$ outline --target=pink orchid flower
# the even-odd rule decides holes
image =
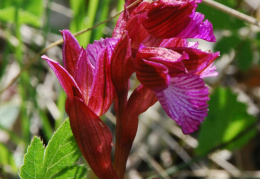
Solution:
[[[63,30],[62,33],[64,42],[63,49],[63,56],[64,68],[56,62],[44,55],[42,58],[46,60],[56,75],[60,82],[68,97],[66,101],[66,111],[69,117],[72,131],[78,145],[82,153],[90,166],[99,178],[109,178],[113,179],[117,177],[112,165],[111,157],[112,143],[112,135],[109,129],[99,117],[101,115],[105,113],[110,107],[114,97],[114,90],[111,79],[110,74],[111,57],[114,46],[117,41],[116,39],[101,39],[100,41],[96,41],[92,44],[88,45],[87,49],[80,48],[79,44],[72,34],[67,30]]]
[[[212,25],[208,20],[204,20],[204,15],[195,11],[198,3],[202,2],[199,0],[158,0],[160,1],[148,2],[144,1],[124,12],[120,17],[114,30],[113,37],[120,38],[128,38],[129,44],[131,48],[131,55],[127,61],[128,65],[125,67],[125,71],[131,67],[131,72],[136,72],[136,76],[143,86],[153,91],[157,98],[168,115],[181,126],[184,133],[188,134],[197,130],[200,124],[207,115],[208,90],[202,78],[217,75],[213,62],[219,55],[219,53],[204,52],[198,49],[198,43],[188,43],[186,38],[198,38],[213,42],[215,41]],[[113,57],[112,58],[112,64],[116,63]],[[127,5],[133,1],[126,1]]]
[[[62,31],[64,41],[63,54],[64,68],[46,56],[43,56],[58,78],[68,97],[66,103],[66,110],[69,116],[72,130],[81,151],[93,170],[99,178],[123,178],[125,170],[127,158],[136,134],[138,125],[138,116],[145,111],[156,102],[159,101],[167,114],[181,126],[184,133],[188,134],[196,130],[207,115],[208,107],[209,93],[203,78],[217,75],[213,61],[218,57],[219,53],[204,52],[198,48],[198,43],[187,42],[187,38],[196,38],[215,42],[212,25],[208,20],[204,20],[204,15],[194,11],[201,0],[160,0],[151,2],[144,1],[124,11],[119,18],[113,33],[113,37],[96,41],[85,49],[81,48],[70,32],[66,30]],[[116,141],[113,167],[110,159],[112,136],[108,128],[100,118],[109,108],[114,100],[116,115]],[[130,87],[129,78],[134,72],[141,83],[128,98],[128,92]],[[132,4],[133,0],[126,0],[126,5]]]

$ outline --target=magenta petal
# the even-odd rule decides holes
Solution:
[[[102,38],[98,41],[95,40],[93,44],[90,44],[88,45],[86,50],[87,54],[87,58],[89,59],[93,66],[95,66],[96,62],[97,60],[98,62],[98,56],[101,50],[105,48],[106,48],[108,53],[108,57],[111,58],[112,53],[116,44],[118,41],[119,40],[114,38],[110,38],[102,39]]]
[[[74,36],[72,35],[70,31],[65,29],[66,30],[61,31],[61,33],[63,37],[64,42],[63,45],[63,58],[64,68],[72,75],[74,74],[74,70],[77,63],[78,58],[80,51],[80,46],[78,42]]]
[[[77,97],[82,98],[82,95],[80,90],[78,86],[72,76],[61,66],[56,62],[49,58],[45,55],[44,55],[40,58],[47,60],[48,65],[49,65],[56,75],[60,82],[60,83],[69,98],[70,97],[77,96]]]
[[[166,89],[156,93],[157,98],[168,115],[178,123],[182,128],[184,134],[188,134],[193,132],[197,130],[200,124],[204,119],[207,115],[208,107],[207,101],[209,100],[208,93],[209,95],[208,89],[205,85],[204,81],[198,75],[190,74],[171,78],[170,81],[169,87]]]
[[[188,43],[186,39],[178,38],[169,38],[171,39],[166,39],[162,40],[159,46],[162,47],[168,48],[171,47],[187,47],[189,43]]]
[[[191,16],[192,19],[191,20],[187,27],[179,34],[178,33],[177,37],[182,38],[197,38],[206,40],[211,42],[215,42],[216,40],[216,39],[213,33],[213,28],[211,23],[207,20],[203,21],[204,19],[204,15],[200,13],[196,12],[194,12]]]
[[[217,76],[218,74],[218,72],[216,70],[216,66],[211,63],[210,65],[199,74],[201,78],[210,77]]]
[[[109,129],[103,121],[93,112],[87,107],[83,101],[76,97],[72,98],[68,97],[66,101],[66,111],[69,115],[71,128],[74,136],[79,147],[83,155],[87,161],[91,168],[99,178],[107,178],[112,179],[117,178],[116,174],[112,166],[111,155],[112,145],[112,135]]]
[[[82,93],[85,103],[88,104],[89,99],[91,94],[91,90],[94,76],[94,68],[88,58],[87,60],[87,55],[85,49],[82,48],[79,56],[77,62],[78,60],[74,73],[74,78],[78,85]]]

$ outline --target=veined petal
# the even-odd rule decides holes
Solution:
[[[129,20],[127,24],[125,29],[127,30],[129,37],[131,40],[132,44],[132,48],[138,49],[139,46],[143,41],[149,35],[145,28],[142,25],[139,19],[141,15],[142,17],[143,16],[142,14],[140,15],[137,15],[135,16]]]
[[[204,81],[198,75],[190,74],[177,77],[173,77],[170,79],[170,83],[168,88],[164,90],[157,92],[156,93],[157,98],[168,115],[177,122],[177,124],[181,126],[184,134],[188,134],[193,132],[197,130],[200,124],[204,119],[207,115],[208,107],[207,101],[209,100],[208,93],[209,95],[208,89],[205,85]]]
[[[112,103],[114,95],[114,88],[111,80],[110,63],[111,63],[108,50],[107,48],[102,48],[104,49],[100,49],[100,51],[98,54],[95,69],[95,73],[93,77],[93,81],[91,91],[91,93],[88,104],[89,108],[99,116],[103,115],[109,108]]]
[[[78,58],[80,51],[80,46],[78,42],[74,36],[72,35],[70,31],[65,29],[66,30],[60,31],[63,37],[63,42],[64,40],[63,47],[63,58],[64,68],[72,75],[74,74],[74,70],[77,63]]]
[[[134,68],[131,59],[132,59],[131,48],[131,41],[128,36],[128,33],[125,33],[120,39],[115,48],[111,59],[111,73],[112,81],[117,92],[119,96],[120,95],[122,91],[128,90],[128,81],[131,75],[134,71]]]
[[[186,39],[178,38],[172,38],[168,39],[165,39],[161,42],[159,46],[162,47],[166,48],[175,47],[187,47],[189,43],[188,43]]]
[[[114,28],[112,37],[115,38],[120,38],[124,31],[128,20],[129,18],[129,12],[126,8],[124,11],[119,17],[116,24],[115,28]]]
[[[210,65],[199,74],[201,78],[210,77],[217,76],[218,74],[218,72],[216,70],[216,66],[211,63]]]
[[[98,41],[95,40],[93,43],[88,45],[86,50],[87,54],[87,58],[89,59],[93,66],[95,66],[97,59],[98,61],[98,56],[101,50],[105,48],[107,49],[108,54],[107,54],[110,59],[112,54],[112,53],[115,46],[118,41],[119,40],[114,38],[110,38],[102,39],[102,38]]]
[[[186,70],[183,61],[189,59],[189,56],[184,52],[179,53],[174,51],[173,50],[160,47],[144,47],[140,46],[139,51],[138,51],[136,56],[141,59],[146,59],[153,62],[160,63],[164,65],[168,68],[169,71],[167,72],[171,75],[175,75],[180,73],[184,73]]]
[[[188,54],[189,58],[189,60],[185,60],[184,62],[185,66],[189,73],[190,72],[194,72],[195,74],[199,74],[211,64],[212,64],[214,60],[219,57],[219,52],[212,53],[210,52],[204,52],[198,49],[194,48],[170,48],[173,50],[177,52],[182,53],[184,52]]]
[[[82,48],[80,52],[80,54],[78,58],[76,67],[74,73],[74,78],[78,85],[82,93],[83,97],[85,103],[88,104],[89,98],[90,98],[92,85],[94,80],[93,81],[94,71],[94,67],[89,60],[88,58],[87,60],[87,55],[85,49]]]
[[[216,39],[213,33],[213,27],[211,23],[206,19],[207,20],[203,21],[205,17],[203,14],[196,12],[195,12],[190,16],[191,18],[191,20],[187,27],[179,34],[178,33],[177,37],[184,38],[197,38],[212,42],[215,42],[216,40]]]
[[[44,54],[41,58],[46,60],[51,69],[53,70],[57,77],[60,82],[61,85],[66,93],[68,97],[72,97],[76,96],[80,98],[82,98],[82,95],[80,90],[77,84],[71,75],[60,65],[56,62],[49,58],[45,55]]]
[[[204,15],[194,12],[197,6],[197,1],[190,1],[186,0],[182,1],[174,1],[160,0],[152,3],[147,7],[147,17],[142,19],[142,23],[148,32],[150,34],[158,38],[170,38],[174,37],[183,38],[198,38],[203,39],[209,41],[215,41],[215,36],[213,35],[213,31],[212,24],[208,20],[204,21]]]
[[[111,156],[111,152],[112,146],[111,147],[112,139],[112,135],[109,129],[101,119],[92,111],[86,105],[82,100],[76,97],[68,97],[66,101],[66,111],[70,119],[70,123],[73,134],[80,149],[83,155],[87,161],[91,168],[99,178],[117,179],[117,177],[115,172],[112,166]]]
[[[138,79],[141,83],[142,84],[148,88],[152,89],[150,90],[158,91],[162,90],[168,87],[170,77],[168,73],[168,68],[164,65],[160,63],[150,61],[143,59],[136,58],[135,62],[136,74],[136,75]]]
[[[190,21],[191,20],[189,16],[193,11],[196,6],[197,5],[193,2],[173,1],[168,2],[161,0],[152,3],[148,6],[147,7],[147,14],[146,18],[143,18],[142,21],[143,26],[145,27],[149,34],[159,38],[168,38],[175,37],[182,32],[182,30],[186,28]]]

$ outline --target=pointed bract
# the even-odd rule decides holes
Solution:
[[[110,62],[111,58],[109,57],[108,50],[105,48],[101,50],[97,57],[100,60],[97,60],[93,80],[93,84],[91,90],[91,95],[88,104],[89,107],[99,116],[103,115],[109,108],[111,105],[113,101],[114,95],[114,88],[111,80],[110,67]]]
[[[89,99],[91,95],[91,89],[93,82],[94,70],[95,70],[93,66],[87,57],[87,55],[85,49],[82,48],[79,55],[74,73],[74,78],[76,82],[81,90],[83,97],[85,103],[88,104]]]
[[[67,96],[71,97],[76,96],[80,98],[82,98],[82,95],[80,90],[77,84],[71,75],[61,66],[56,62],[49,58],[45,55],[44,55],[40,58],[47,60],[47,62],[56,75],[60,82],[60,83],[67,95]]]
[[[117,177],[115,172],[112,166],[111,155],[112,145],[112,135],[109,129],[101,119],[91,110],[86,105],[82,100],[76,97],[71,98],[69,96],[66,101],[66,111],[69,115],[71,127],[73,134],[80,149],[83,155],[92,169],[99,178],[106,179],[116,179]]]
[[[63,37],[63,42],[64,40],[63,47],[63,58],[64,68],[72,75],[74,74],[74,70],[77,63],[78,57],[80,53],[80,49],[81,49],[79,44],[75,37],[73,36],[69,30],[65,29],[65,30],[60,31]]]
[[[116,90],[118,94],[119,95],[120,95],[122,91],[128,90],[128,81],[131,75],[134,71],[134,68],[131,59],[132,59],[131,46],[131,42],[128,36],[128,33],[125,33],[120,39],[115,47],[112,57],[111,62],[111,77]]]

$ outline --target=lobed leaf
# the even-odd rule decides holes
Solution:
[[[21,168],[20,177],[25,179],[29,179],[31,178],[36,179],[65,178],[84,178],[87,171],[85,166],[80,166],[76,164],[81,154],[76,143],[71,130],[68,118],[58,129],[53,135],[46,148],[43,145],[42,141],[38,137],[34,137],[34,138],[31,144],[28,148],[27,154],[25,155],[24,164]]]
[[[24,159],[24,163],[21,168],[20,177],[26,179],[41,179],[43,176],[43,167],[44,149],[43,142],[38,137],[34,137],[34,138],[27,150],[27,154],[26,154]]]
[[[253,56],[253,51],[252,44],[251,40],[248,39],[246,40],[241,44],[241,48],[238,50],[237,55],[237,65],[240,69],[246,71],[244,70],[248,70],[251,66],[254,59]]]
[[[212,148],[216,147],[221,144],[229,141],[236,137],[240,132],[244,131],[247,127],[251,125],[256,121],[255,117],[247,113],[247,108],[246,104],[237,101],[237,95],[232,92],[231,90],[223,88],[216,88],[209,102],[209,109],[208,116],[201,128],[199,135],[199,145],[196,151],[200,156],[208,153]],[[255,134],[256,130],[252,130],[233,142],[232,142],[225,148],[232,150],[240,147],[247,143]]]
[[[45,173],[44,178],[51,178],[59,171],[65,168],[65,167],[69,167],[76,163],[81,155],[74,138],[72,132],[70,128],[69,120],[66,120],[60,128],[58,128],[57,132],[55,132],[52,138],[49,142],[47,146],[45,151],[44,164],[44,169]]]

